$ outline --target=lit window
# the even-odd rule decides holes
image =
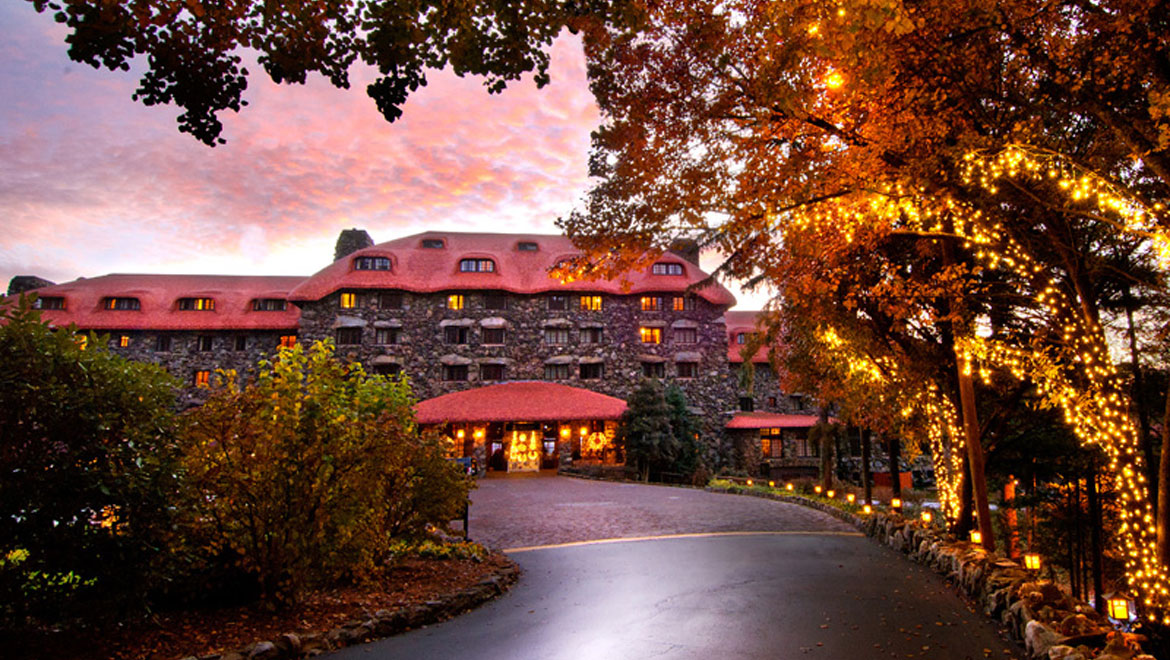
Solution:
[[[353,264],[354,270],[368,270],[387,271],[391,270],[391,262],[389,258],[385,257],[362,256],[354,259]]]
[[[398,310],[403,308],[403,295],[399,292],[382,292],[379,297],[379,308],[387,310]]]
[[[694,362],[678,362],[677,365],[678,378],[688,379],[697,377],[698,371],[698,363]]]
[[[644,377],[651,378],[665,378],[665,364],[661,362],[642,362],[642,372]]]
[[[444,365],[443,370],[442,379],[445,381],[464,381],[468,380],[468,376],[469,370],[467,365]]]
[[[697,329],[693,328],[676,328],[673,332],[673,336],[676,343],[685,344],[692,344],[697,343]]]
[[[505,343],[505,328],[484,328],[482,343],[486,345],[501,345]]]
[[[534,242],[528,241],[522,241],[517,244],[517,249],[520,251],[538,251],[538,244]]]
[[[296,335],[285,335],[280,337],[279,347],[284,348],[291,348],[295,347],[297,343],[297,339]]]
[[[448,344],[467,344],[469,335],[468,328],[459,326],[448,326],[444,328],[444,341]]]
[[[287,306],[287,301],[283,299],[272,298],[254,299],[252,305],[253,311],[285,311]]]
[[[375,333],[375,344],[399,344],[399,328],[376,328]]]
[[[342,327],[337,329],[336,336],[336,341],[338,345],[353,345],[360,344],[362,339],[362,327]]]
[[[51,296],[47,297],[39,297],[33,302],[33,309],[50,310],[61,310],[65,309],[65,302],[63,297],[56,297]]]
[[[544,367],[544,376],[545,380],[562,380],[570,378],[570,365],[566,364],[546,364]]]
[[[558,294],[554,294],[547,297],[547,307],[549,311],[567,311],[568,307],[568,296]]]
[[[79,349],[83,351],[87,349],[88,343],[88,336],[83,334],[75,335],[75,341]]]
[[[128,348],[130,341],[130,337],[127,335],[121,335],[119,338],[119,347],[124,348]]]
[[[182,311],[213,311],[215,307],[214,299],[210,298],[182,298],[178,300],[178,309]]]
[[[602,296],[581,296],[580,301],[580,307],[582,311],[600,311],[602,308]]]
[[[569,339],[569,332],[567,328],[545,328],[543,338],[546,345],[563,345],[568,343]]]
[[[641,306],[641,311],[660,311],[663,307],[663,297],[648,296],[644,296],[640,298]]]
[[[497,381],[505,379],[505,366],[501,364],[482,364],[480,367],[480,380],[487,381]]]
[[[652,274],[659,275],[684,275],[683,265],[677,263],[659,262],[652,265]]]
[[[579,378],[584,380],[599,379],[604,377],[604,363],[584,363],[579,365]]]
[[[487,273],[494,272],[494,261],[487,259],[462,259],[460,262],[460,272],[478,272]]]
[[[194,375],[194,383],[196,387],[201,387],[205,388],[210,386],[210,371],[206,370],[197,370]]]
[[[677,296],[673,298],[672,305],[672,311],[692,311],[694,308],[694,298],[689,296]]]
[[[211,351],[213,347],[213,337],[209,336],[198,336],[196,342],[196,351],[203,352]]]
[[[761,452],[762,456],[767,457],[772,457],[772,439],[768,437],[761,437]]]
[[[441,239],[423,239],[421,243],[421,247],[427,249],[444,249],[444,241]]]
[[[235,339],[235,351],[245,351],[247,348],[247,335],[238,335]]]
[[[447,299],[447,308],[453,310],[462,310],[464,307],[464,296],[460,294],[450,294]]]
[[[640,327],[640,337],[642,343],[658,344],[661,343],[662,333],[661,328],[653,327]]]
[[[124,297],[110,297],[103,300],[103,305],[104,309],[111,310],[140,310],[140,303],[138,298]]]
[[[340,303],[340,308],[347,309],[352,309],[359,306],[359,298],[356,293],[348,292],[340,293],[339,305]]]
[[[492,310],[505,310],[507,307],[507,299],[505,295],[496,293],[489,293],[483,295],[483,304],[485,309]]]
[[[156,338],[156,343],[155,350],[159,352],[169,352],[172,348],[172,337],[168,335],[158,335]]]
[[[603,343],[603,328],[585,328],[580,331],[580,341],[584,344],[598,344]]]

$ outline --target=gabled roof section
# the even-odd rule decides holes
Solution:
[[[560,384],[540,381],[519,381],[481,387],[443,395],[416,404],[416,421],[421,424],[522,421],[531,422],[588,420],[618,420],[627,407],[626,402],[617,398],[587,390]]]
[[[521,294],[552,292],[583,292],[629,295],[650,292],[684,292],[688,286],[706,279],[709,274],[674,254],[664,254],[658,261],[681,264],[684,275],[652,275],[649,270],[628,274],[629,288],[624,290],[621,280],[576,281],[565,284],[549,275],[549,269],[564,259],[581,254],[566,236],[556,235],[426,232],[390,241],[357,251],[339,260],[307,279],[292,291],[290,299],[298,301],[315,301],[340,290],[390,288],[420,293],[448,291],[498,290]],[[384,256],[392,259],[393,267],[390,271],[355,271],[352,260],[360,256]],[[697,291],[697,295],[717,305],[730,307],[736,298],[717,282]],[[460,272],[459,261],[468,258],[491,259],[495,264],[494,272]],[[423,247],[423,242],[443,241],[443,248]],[[537,249],[521,249],[520,243],[536,243]]]
[[[741,349],[745,346],[735,342],[735,338],[738,333],[752,334],[760,331],[757,325],[758,321],[766,314],[762,311],[737,311],[725,311],[724,318],[725,324],[728,335],[728,360],[733,363],[742,363]],[[768,363],[767,346],[762,346],[750,360],[754,363]]]
[[[267,298],[287,299],[290,291],[305,278],[298,276],[234,276],[212,275],[111,274],[93,278],[84,278],[34,290],[41,297],[61,297],[65,299],[65,308],[61,310],[46,309],[41,312],[43,319],[56,326],[64,326],[72,323],[85,330],[297,330],[301,311],[290,302],[284,311],[252,311],[252,300]],[[214,298],[214,310],[198,311],[179,311],[176,302],[181,298]],[[140,302],[138,310],[109,310],[102,303],[109,298],[136,298]]]

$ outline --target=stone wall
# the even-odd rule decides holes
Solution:
[[[665,381],[677,383],[685,391],[689,404],[715,427],[721,427],[726,414],[735,406],[726,355],[726,338],[721,309],[697,297],[692,310],[670,311],[670,294],[663,294],[666,311],[641,311],[640,296],[604,296],[601,311],[581,311],[577,294],[568,294],[567,311],[548,309],[548,294],[524,295],[490,292],[504,297],[505,309],[486,309],[484,292],[444,292],[425,294],[401,292],[402,309],[381,309],[378,291],[353,291],[360,295],[357,308],[341,309],[339,292],[302,306],[301,337],[304,342],[338,336],[340,327],[360,330],[361,344],[338,345],[338,354],[362,362],[370,371],[385,365],[398,365],[410,378],[417,395],[423,399],[498,382],[481,378],[481,365],[501,365],[504,370],[503,380],[546,380],[545,364],[567,364],[569,377],[553,381],[625,399],[643,378],[643,362],[661,363]],[[467,365],[467,381],[443,381],[444,365]],[[604,375],[598,379],[581,379],[579,370],[582,363],[603,363]],[[662,344],[642,343],[638,329],[643,326],[661,328]],[[565,328],[568,341],[553,346],[544,340],[545,328]],[[485,344],[484,330],[503,327],[506,336],[504,344]],[[397,329],[397,344],[376,344],[378,328]],[[697,362],[697,372],[694,378],[679,378],[678,362]],[[466,343],[449,343],[446,338],[447,327],[466,331]],[[679,327],[694,328],[697,338],[696,343],[678,343]],[[448,295],[463,294],[465,306],[459,310],[448,309]],[[595,344],[587,340],[589,332],[600,329],[603,339]]]

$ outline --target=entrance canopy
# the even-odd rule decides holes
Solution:
[[[435,397],[418,403],[415,408],[418,424],[525,421],[536,422],[571,420],[618,420],[627,407],[625,401],[611,396],[560,384],[537,381],[520,381],[481,387]]]
[[[816,415],[801,415],[760,412],[739,412],[724,427],[730,429],[796,428],[808,428],[816,425],[820,418]],[[835,418],[829,418],[829,422],[835,422]]]

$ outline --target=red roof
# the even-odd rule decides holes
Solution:
[[[808,428],[816,425],[819,419],[818,415],[799,415],[762,412],[740,412],[724,425],[727,429],[756,429],[777,427],[782,428]],[[838,421],[830,417],[828,421],[833,422]]]
[[[581,254],[566,236],[443,232],[425,232],[368,247],[346,256],[315,274],[293,290],[290,299],[313,302],[342,289],[390,288],[422,293],[465,290],[496,290],[527,294],[555,291],[608,293],[621,295],[654,292],[682,292],[690,285],[706,279],[709,275],[675,254],[665,253],[658,261],[681,265],[684,275],[655,275],[647,270],[628,274],[623,280],[580,280],[565,284],[549,275],[548,270],[562,260]],[[714,283],[696,291],[698,295],[718,306],[735,305],[735,297],[724,286]],[[354,260],[361,256],[390,258],[391,270],[353,270]],[[460,272],[460,262],[464,259],[491,259],[494,263],[494,272]],[[442,241],[443,248],[423,248],[423,241]],[[520,243],[535,244],[536,250],[520,250]]]
[[[252,300],[259,298],[287,299],[290,290],[302,281],[304,277],[270,276],[173,275],[147,274],[111,274],[39,288],[35,292],[41,297],[63,297],[65,309],[61,310],[43,309],[42,318],[59,327],[73,323],[83,330],[297,330],[301,310],[289,302],[284,311],[252,311]],[[214,309],[209,311],[180,311],[177,302],[180,298],[214,298]],[[108,310],[103,307],[103,300],[116,297],[137,298],[141,307],[137,310]]]
[[[733,363],[742,363],[743,359],[740,352],[744,345],[736,343],[736,335],[741,332],[747,334],[755,333],[760,331],[757,325],[757,321],[765,316],[766,312],[758,311],[728,311],[723,315],[728,335],[728,360]],[[762,346],[751,359],[752,363],[768,363],[767,346]]]
[[[476,422],[590,420],[618,420],[627,407],[624,400],[587,390],[554,383],[535,381],[520,381],[486,386],[443,395],[420,402],[416,406],[417,421],[421,424]]]

